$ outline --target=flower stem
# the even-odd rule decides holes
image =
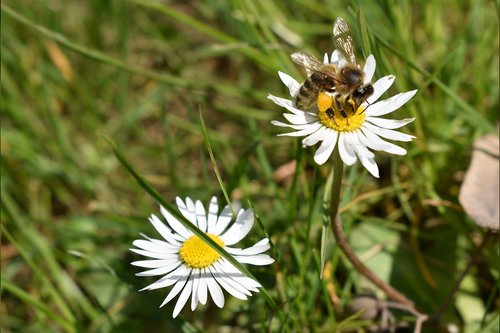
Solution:
[[[348,243],[343,230],[339,214],[338,214],[340,199],[340,192],[343,170],[343,162],[340,157],[338,147],[335,147],[333,154],[334,161],[333,162],[334,176],[330,200],[331,224],[332,230],[338,245],[341,250],[357,271],[371,281],[375,285],[383,291],[384,291],[389,298],[395,301],[412,307],[414,306],[412,301],[392,287],[380,279],[366,266],[362,262],[352,249]]]

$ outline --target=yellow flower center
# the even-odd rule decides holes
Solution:
[[[222,256],[208,244],[197,236],[195,234],[185,241],[180,249],[179,253],[181,258],[189,267],[194,268],[204,268],[209,266],[219,259]],[[211,234],[207,234],[207,236],[217,243],[219,246],[223,247],[224,243],[217,235]]]
[[[327,93],[321,92],[318,96],[317,102],[318,116],[321,123],[327,127],[335,130],[339,132],[353,131],[361,127],[364,122],[366,115],[364,112],[364,106],[360,106],[354,111],[355,103],[348,95],[338,95],[331,96]]]

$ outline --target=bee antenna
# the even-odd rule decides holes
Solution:
[[[362,112],[360,112],[360,115],[364,113],[371,105],[371,104],[367,99],[366,103],[369,105],[365,108],[364,108]]]

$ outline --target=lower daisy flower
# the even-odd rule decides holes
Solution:
[[[142,235],[146,239],[134,240],[133,245],[138,248],[129,249],[138,254],[151,258],[150,260],[133,261],[132,265],[149,269],[135,275],[140,276],[164,276],[141,290],[153,290],[174,285],[161,306],[165,305],[180,293],[179,297],[173,311],[173,317],[177,316],[191,295],[191,310],[195,309],[199,303],[206,304],[209,293],[217,307],[224,307],[224,296],[221,287],[234,297],[244,300],[251,295],[251,291],[258,292],[261,285],[256,281],[246,276],[210,246],[184,226],[172,215],[165,208],[161,207],[161,212],[168,225],[164,224],[158,217],[152,214],[149,220],[164,240],[155,239]],[[238,213],[235,221],[231,225],[232,215],[227,205],[218,216],[217,198],[213,197],[208,208],[208,215],[200,201],[193,202],[189,197],[184,201],[177,197],[177,207],[184,217],[194,224],[241,263],[256,265],[269,265],[275,261],[269,255],[261,254],[270,248],[269,241],[266,237],[249,248],[243,249],[230,246],[243,239],[249,233],[254,221],[254,217],[252,209],[245,210],[241,209]]]
[[[373,84],[373,94],[353,112],[348,114],[343,114],[329,110],[334,102],[335,93],[322,92],[318,95],[316,108],[309,110],[301,110],[296,107],[295,100],[301,86],[296,80],[282,72],[278,72],[282,82],[288,87],[292,100],[280,98],[270,94],[268,98],[278,105],[290,112],[283,115],[289,122],[272,121],[272,125],[291,128],[295,131],[278,135],[305,137],[302,141],[303,146],[312,146],[321,142],[319,147],[314,156],[315,162],[320,165],[325,163],[331,155],[337,145],[342,161],[348,165],[352,165],[359,159],[364,167],[375,177],[379,178],[379,170],[374,158],[374,153],[369,150],[384,151],[391,154],[402,155],[407,154],[405,149],[383,139],[398,141],[411,141],[414,136],[393,130],[412,122],[415,118],[399,120],[379,118],[398,109],[415,95],[417,90],[410,91],[398,94],[388,99],[376,102],[381,95],[389,89],[396,77],[392,75],[382,77]],[[370,83],[376,67],[375,58],[370,54],[363,69],[366,84]],[[341,53],[335,50],[329,59],[325,53],[324,64],[334,64],[341,67],[347,64]]]

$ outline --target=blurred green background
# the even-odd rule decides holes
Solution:
[[[330,240],[326,278],[319,280],[319,249],[323,217],[322,198],[329,165],[319,167],[311,160],[315,149],[302,149],[299,140],[274,135],[284,131],[274,128],[268,121],[281,118],[282,111],[266,98],[268,93],[285,97],[289,94],[276,75],[279,69],[302,81],[306,75],[290,61],[289,54],[301,50],[319,56],[332,51],[331,32],[334,19],[341,15],[350,25],[360,60],[373,53],[378,61],[375,79],[393,73],[397,78],[388,95],[419,88],[418,95],[392,116],[399,119],[416,116],[417,120],[403,130],[418,137],[414,142],[402,145],[409,151],[405,157],[376,154],[382,177],[374,180],[358,163],[345,171],[341,208],[344,225],[355,250],[376,273],[414,300],[421,310],[431,315],[440,307],[453,284],[474,254],[485,233],[466,216],[458,202],[459,188],[470,159],[474,139],[497,130],[499,103],[499,1],[305,1],[228,0],[197,1],[3,0],[1,15],[1,197],[2,219],[1,257],[2,281],[0,315],[2,332],[230,332],[267,331],[324,332],[343,331],[364,332],[377,323],[349,317],[348,302],[371,286],[356,273]],[[251,244],[268,233],[275,245],[271,252],[278,262],[268,267],[249,267],[286,315],[284,322],[270,310],[259,293],[245,303],[229,297],[222,311],[211,304],[171,320],[173,305],[158,309],[167,291],[136,292],[153,281],[134,276],[139,270],[128,263],[139,258],[127,250],[141,232],[158,238],[146,217],[159,211],[158,205],[142,190],[113,155],[107,140],[119,146],[137,171],[170,203],[178,196],[190,196],[207,203],[212,195],[223,197],[205,148],[199,116],[201,109],[219,169],[232,199],[248,207],[248,199],[261,219],[263,228],[255,227],[243,245]],[[426,325],[424,332],[498,332],[498,233],[477,256],[475,263],[443,315],[435,323]],[[396,314],[411,327],[412,318],[406,313]]]

